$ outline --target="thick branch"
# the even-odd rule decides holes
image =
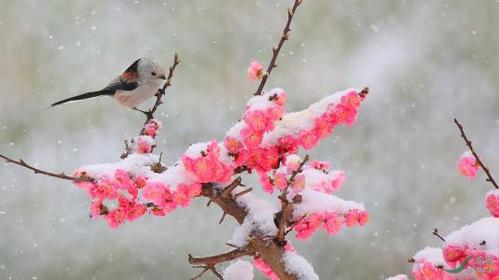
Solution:
[[[498,185],[492,176],[489,170],[485,165],[473,147],[472,144],[471,140],[469,140],[464,131],[464,127],[460,124],[456,118],[454,118],[454,122],[460,131],[461,135],[469,149],[475,158],[477,162],[485,173],[487,177],[487,181],[493,184],[494,188],[499,189]]]
[[[40,169],[28,164],[23,160],[22,159],[16,160],[0,154],[0,158],[2,158],[8,163],[12,163],[28,169],[33,171],[35,174],[39,174],[56,178],[65,180],[69,180],[75,182],[89,181],[88,179],[84,178],[78,178],[66,175],[64,172],[59,173],[55,173],[43,170]]]
[[[295,280],[297,279],[296,275],[289,274],[286,270],[282,257],[285,252],[283,247],[278,245],[275,240],[269,240],[262,236],[256,234],[251,236],[245,250],[248,250],[246,255],[257,255],[265,261],[282,280]],[[239,224],[242,224],[247,214],[245,208],[237,204],[234,198],[230,197],[226,198],[222,197],[220,191],[216,190],[212,184],[204,184],[202,191],[201,196],[207,197],[212,202],[217,204],[221,208],[223,212],[235,218]],[[239,252],[237,247],[236,250],[230,252]]]
[[[279,42],[278,45],[273,47],[272,50],[273,54],[270,62],[268,66],[265,74],[262,79],[258,88],[254,95],[261,95],[263,89],[273,69],[273,68],[277,67],[276,61],[279,53],[285,41],[289,39],[289,34],[291,30],[290,27],[295,12],[300,4],[302,4],[303,0],[295,0],[294,4],[292,8],[288,9],[288,18]]]

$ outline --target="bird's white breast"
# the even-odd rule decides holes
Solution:
[[[131,91],[123,91],[119,90],[115,92],[114,98],[122,105],[129,108],[134,108],[153,96],[157,92],[161,85],[161,83],[145,83],[140,85],[135,89]]]

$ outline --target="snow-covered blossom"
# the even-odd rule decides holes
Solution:
[[[233,172],[233,168],[230,161],[226,158],[224,158],[224,151],[222,151],[217,141],[214,140],[210,142],[191,145],[182,157],[182,161],[186,169],[198,178],[199,183],[217,182],[220,183],[227,182],[230,178]]]
[[[151,119],[144,127],[144,134],[146,135],[154,138],[157,134],[162,125],[160,121],[155,119]]]
[[[247,71],[248,79],[251,81],[255,81],[262,78],[263,74],[264,74],[263,65],[257,61],[252,61],[249,66]]]
[[[479,166],[475,158],[471,152],[469,151],[465,151],[460,157],[459,159],[458,166],[460,173],[465,177],[470,178],[470,179],[475,177],[477,173]]]
[[[161,124],[158,120],[151,120],[144,125],[143,134],[133,139],[130,154],[123,160],[113,163],[83,166],[77,170],[73,176],[87,179],[75,184],[87,192],[91,199],[90,211],[93,218],[103,218],[113,228],[147,214],[163,216],[180,207],[188,207],[192,199],[201,194],[203,184],[214,184],[213,188],[227,186],[239,166],[258,173],[263,189],[268,192],[288,188],[289,201],[299,194],[300,198],[293,206],[293,218],[291,226],[299,239],[307,239],[318,229],[323,228],[330,236],[345,226],[365,225],[369,216],[361,204],[340,199],[330,194],[340,188],[345,179],[345,173],[340,170],[330,170],[330,162],[312,161],[302,166],[300,157],[295,153],[300,148],[312,148],[321,139],[332,132],[333,127],[339,124],[349,125],[354,121],[363,96],[353,89],[330,95],[300,112],[285,114],[286,92],[278,87],[253,97],[248,101],[241,120],[229,129],[223,142],[215,141],[193,144],[182,154],[178,162],[166,168],[158,165],[159,157],[152,153]],[[243,224],[234,233],[234,241],[243,247],[251,233],[257,232],[265,236],[275,236],[277,232],[273,215],[280,210],[275,205],[255,198],[251,193],[237,199],[237,203],[248,211]],[[260,269],[265,266],[260,262]]]

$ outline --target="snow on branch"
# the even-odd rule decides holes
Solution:
[[[138,136],[126,142],[126,150],[118,162],[85,165],[75,170],[72,176],[45,171],[19,161],[0,155],[5,160],[44,175],[72,181],[78,187],[85,191],[90,199],[90,217],[103,220],[113,229],[146,215],[164,216],[179,208],[188,207],[193,198],[204,197],[221,208],[223,214],[219,224],[228,216],[233,217],[239,224],[227,244],[231,249],[220,254],[204,257],[195,257],[189,254],[188,261],[194,267],[203,270],[192,279],[197,279],[207,272],[211,272],[219,279],[244,271],[246,279],[252,279],[253,271],[246,262],[234,262],[241,257],[252,257],[254,266],[269,279],[314,280],[318,278],[311,264],[296,252],[287,238],[288,233],[295,230],[297,239],[307,239],[321,227],[330,235],[339,231],[344,224],[348,227],[367,224],[369,216],[361,203],[341,199],[331,194],[340,188],[345,179],[345,171],[330,169],[330,163],[311,159],[307,156],[302,160],[297,153],[302,149],[312,149],[323,139],[331,134],[337,125],[352,125],[355,121],[361,104],[368,94],[368,88],[346,90],[328,95],[299,112],[285,112],[286,92],[278,87],[269,91],[264,90],[265,84],[276,64],[277,57],[285,41],[289,38],[291,21],[303,0],[295,0],[293,6],[288,11],[288,18],[279,42],[273,49],[273,55],[265,73],[262,66],[252,62],[248,73],[251,79],[262,79],[256,93],[248,100],[240,121],[230,128],[222,141],[214,140],[193,144],[174,162],[163,166],[161,155],[154,154],[155,142],[161,128],[161,122],[154,118],[154,114],[161,104],[166,88],[170,86],[176,68],[180,61],[175,54],[166,83],[156,94],[156,101],[151,109],[143,112],[147,118]],[[267,193],[280,192],[278,200],[273,196],[261,197],[252,192],[253,188],[245,186],[241,176],[244,172],[257,174],[262,188]],[[218,264],[233,262],[222,274],[215,269]]]

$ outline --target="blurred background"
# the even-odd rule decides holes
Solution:
[[[306,0],[294,19],[291,40],[286,43],[267,87],[282,86],[288,93],[288,110],[299,110],[329,93],[351,87],[371,86],[371,94],[362,107],[357,123],[351,128],[340,128],[309,154],[320,160],[331,160],[334,166],[346,170],[347,180],[338,195],[342,198],[364,202],[371,213],[371,221],[365,228],[347,229],[330,238],[321,230],[308,242],[297,241],[293,244],[314,266],[321,279],[383,279],[387,276],[411,271],[407,259],[424,246],[442,244],[430,234],[436,226],[444,235],[487,215],[483,197],[491,187],[481,173],[477,180],[470,181],[460,176],[456,166],[458,158],[465,148],[451,119],[456,116],[462,122],[484,160],[495,174],[499,174],[499,97],[499,70],[498,51],[499,1],[332,1]],[[245,103],[258,85],[246,80],[246,70],[251,60],[256,59],[266,65],[286,19],[286,10],[292,1],[226,1],[214,0],[192,1],[68,1],[4,0],[0,11],[0,152],[15,158],[20,158],[48,170],[70,172],[81,165],[116,161],[123,150],[123,140],[133,137],[139,130],[144,118],[140,113],[120,108],[111,98],[99,98],[49,109],[48,104],[78,93],[101,88],[139,57],[153,55],[169,66],[174,52],[178,52],[182,60],[158,117],[164,124],[158,149],[165,153],[167,162],[174,162],[190,143],[223,138],[226,131],[240,116]],[[89,219],[87,194],[67,182],[33,174],[22,168],[0,163],[0,279],[188,279],[198,272],[187,264],[187,254],[202,255],[222,252],[236,224],[229,219],[218,226],[221,211],[216,207],[206,208],[203,199],[196,200],[193,206],[162,218],[147,216],[112,231],[104,222]]]

